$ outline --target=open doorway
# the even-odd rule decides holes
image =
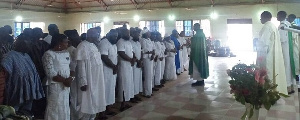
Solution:
[[[253,43],[252,24],[252,19],[228,19],[227,22],[227,31],[228,41],[228,45],[230,48],[231,52],[238,56],[236,57],[244,58],[248,58],[250,57],[254,59],[250,59],[252,64],[252,62],[255,58],[256,55],[255,54],[253,51]]]

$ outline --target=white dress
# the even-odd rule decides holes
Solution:
[[[183,68],[187,69],[188,67],[189,62],[188,59],[188,51],[187,46],[183,46],[182,53],[182,62],[181,62],[183,66]],[[181,37],[182,44],[181,42],[182,45],[186,44],[186,41],[184,37]]]
[[[155,53],[157,56],[158,54],[158,58],[157,62],[153,62],[155,63],[154,78],[154,85],[160,85],[161,75],[161,61],[158,59],[162,57],[161,52],[162,46],[161,48],[161,43],[159,42],[155,42],[155,48],[156,46]]]
[[[134,92],[135,96],[137,94],[139,94],[139,92],[143,92],[142,85],[142,69],[137,67],[137,63],[135,63],[135,65],[133,67],[133,72],[134,88]],[[130,40],[131,43],[133,48],[133,52],[134,52],[137,59],[140,60],[141,58],[141,53],[142,51],[140,42],[136,41],[138,42],[136,42],[132,40]]]
[[[166,48],[164,42],[159,43],[161,44],[161,54],[163,58],[163,60],[161,62],[161,78],[162,80],[164,75],[165,69],[165,61],[166,57],[165,52]]]
[[[86,117],[87,115],[92,116],[94,117],[96,113],[100,112],[105,111],[106,107],[105,90],[105,86],[103,70],[103,64],[102,62],[100,53],[97,48],[94,44],[87,41],[82,41],[78,46],[75,52],[75,57],[77,61],[77,65],[78,69],[77,73],[79,77],[78,78],[78,82],[77,89],[79,89],[78,93],[77,102],[75,110],[77,110],[78,114],[78,118],[80,119],[84,117],[87,118],[92,118],[90,117]],[[86,91],[82,91],[81,92],[80,87],[86,85],[87,85],[87,89]]]
[[[47,106],[45,116],[45,120],[70,120],[70,116],[69,97],[70,89],[69,87],[65,87],[62,82],[56,82],[52,80],[54,76],[60,75],[65,78],[68,78],[70,75],[70,70],[69,66],[71,60],[69,52],[65,51],[61,51],[57,52],[55,51],[49,50],[44,53],[43,58],[43,63],[45,71],[47,78],[46,85],[48,86],[47,97]]]
[[[279,29],[284,26],[285,27],[289,27],[292,25],[287,21],[281,21],[281,22],[278,28],[280,36],[281,45],[282,47],[282,51],[284,59],[284,62],[286,70],[285,69],[286,74],[287,86],[289,86],[293,85],[295,80],[294,81],[294,76],[292,74],[291,64],[290,59],[289,46],[289,42],[288,31],[283,30]]]
[[[105,85],[105,89],[106,101],[107,105],[111,105],[115,103],[115,95],[116,79],[117,75],[115,74],[114,76],[113,71],[113,69],[109,67],[104,63],[103,67],[104,73]],[[114,43],[114,45],[109,42],[108,39],[104,39],[100,41],[100,49],[101,55],[107,55],[110,60],[111,60],[114,65],[117,65],[118,60],[117,47]]]
[[[164,79],[169,80],[173,80],[177,79],[176,70],[175,61],[175,57],[176,53],[172,52],[168,52],[167,55],[165,63],[165,68]],[[174,42],[172,41],[167,41],[166,43],[165,41],[166,49],[169,50],[174,49],[175,47]]]
[[[119,101],[123,101],[123,97],[125,98],[125,101],[127,101],[131,100],[129,99],[134,97],[134,90],[133,73],[133,69],[130,62],[128,61],[123,60],[120,56],[119,58],[120,62],[119,67],[119,71],[118,76],[119,76],[118,80],[119,90],[118,94],[120,96],[118,97]],[[124,51],[127,56],[131,58],[133,58],[133,49],[130,41],[128,39],[127,41],[121,38],[117,43],[117,47],[118,51]],[[123,96],[123,92],[124,92],[124,96]]]
[[[145,78],[144,83],[144,95],[146,95],[147,96],[152,94],[152,82],[153,82],[152,80],[154,75],[153,74],[153,60],[150,60],[151,56],[151,54],[146,54],[146,52],[149,52],[154,50],[154,46],[151,40],[149,39],[142,38],[141,43],[143,51],[143,62],[144,66],[143,70],[144,80]]]
[[[183,54],[183,49],[180,49],[179,52],[180,66],[180,72],[184,72],[184,67]],[[184,43],[182,42],[184,42],[184,38],[183,37],[179,37],[178,40],[180,44],[181,47]]]

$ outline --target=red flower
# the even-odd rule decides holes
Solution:
[[[267,73],[266,69],[260,69],[260,76],[266,76],[267,74]]]
[[[252,68],[246,68],[246,72],[247,70],[250,74],[251,73],[253,72]]]
[[[250,91],[246,89],[245,89],[242,91],[243,95],[249,95],[250,93]]]
[[[258,70],[256,70],[254,71],[255,75],[255,79],[258,83],[259,82],[260,76],[260,71]]]
[[[265,82],[265,76],[263,76],[259,78],[259,84],[263,85]]]

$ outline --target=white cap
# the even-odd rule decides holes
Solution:
[[[150,32],[148,29],[145,29],[141,31],[141,34],[146,34],[144,33]]]
[[[165,32],[164,38],[170,37],[170,34],[166,33]]]

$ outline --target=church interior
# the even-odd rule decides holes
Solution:
[[[277,94],[282,97],[273,102],[264,104],[265,100],[273,99],[268,97],[258,101],[260,105],[249,107],[245,106],[248,98],[239,98],[233,90],[230,82],[233,78],[228,71],[234,69],[237,64],[257,65],[258,55],[261,49],[258,41],[263,41],[266,45],[270,41],[264,42],[262,32],[266,25],[261,23],[263,11],[269,11],[272,15],[269,22],[276,27],[276,34],[285,28],[278,27],[282,24],[277,17],[279,11],[285,11],[286,17],[293,13],[296,17],[293,22],[293,25],[300,27],[300,0],[0,0],[0,27],[7,25],[11,26],[12,30],[11,36],[16,40],[27,28],[41,28],[43,33],[50,33],[48,24],[56,24],[61,35],[67,30],[76,30],[79,35],[83,33],[89,33],[90,28],[101,27],[100,38],[107,38],[112,29],[117,29],[123,27],[131,31],[131,27],[142,29],[146,28],[151,32],[159,32],[163,39],[168,38],[167,34],[172,36],[175,29],[179,34],[182,30],[185,36],[180,36],[185,40],[193,42],[197,36],[194,24],[199,23],[205,36],[205,49],[197,49],[206,53],[207,55],[209,77],[204,79],[204,84],[200,86],[191,86],[195,81],[190,73],[189,67],[194,66],[193,70],[198,65],[191,63],[191,60],[186,60],[180,72],[176,74],[177,79],[173,80],[167,80],[164,85],[157,90],[153,90],[153,94],[147,97],[140,95],[141,101],[129,103],[130,107],[120,111],[118,107],[124,105],[117,100],[111,107],[115,114],[101,117],[102,113],[97,113],[96,117],[88,119],[84,118],[79,120],[99,120],[103,119],[114,120],[241,120],[300,120],[299,93],[300,92],[299,73],[293,76],[294,91],[290,94],[285,93],[288,97],[282,94]],[[5,118],[1,112],[5,113],[1,106],[5,105],[5,97],[8,97],[6,86],[9,86],[7,82],[12,76],[1,69],[5,66],[1,66],[0,79],[0,94],[1,98],[0,110],[0,118]],[[273,65],[272,70],[267,69],[267,75],[272,71],[279,75],[274,69],[284,70],[289,69],[284,62],[285,67],[277,67],[276,61],[279,59],[272,59],[273,63],[266,66]],[[280,43],[279,54],[277,50],[272,56],[282,55],[283,49],[290,50],[290,57],[292,57],[291,52],[297,48],[285,48]],[[271,42],[277,40],[283,44],[281,33],[278,39],[272,38],[277,35],[271,36]],[[192,50],[182,54],[188,56],[187,59],[191,59],[193,48]],[[300,67],[299,57],[298,61],[294,61],[290,64]],[[51,118],[37,118],[33,117],[29,119],[40,120],[47,119],[51,120]],[[300,35],[300,33],[292,32],[286,32],[287,34],[296,35]],[[143,81],[147,71],[143,69]],[[117,80],[123,77],[117,73]],[[70,117],[64,120],[78,120]],[[119,57],[120,57],[119,44],[117,43]],[[257,81],[255,72],[252,78]],[[274,78],[273,84],[280,81]],[[144,36],[144,30],[142,30],[140,37]],[[118,90],[124,88],[116,88],[116,98]],[[293,42],[298,41],[300,42],[300,36]],[[126,93],[122,93],[124,98],[126,98]],[[107,75],[103,67],[104,74],[99,75]],[[165,74],[169,71],[164,68]],[[69,111],[72,115],[72,107]],[[72,101],[72,94],[69,99]],[[0,65],[4,65],[3,60]],[[256,99],[252,96],[251,100]],[[56,120],[62,120],[61,117]],[[121,83],[117,83],[116,87]],[[263,94],[259,92],[255,94]],[[271,105],[270,109],[267,105]],[[276,91],[276,88],[271,88]],[[192,44],[191,47],[196,46]],[[300,52],[300,45],[298,49]],[[205,59],[201,57],[198,59]],[[263,90],[267,88],[262,87]]]

